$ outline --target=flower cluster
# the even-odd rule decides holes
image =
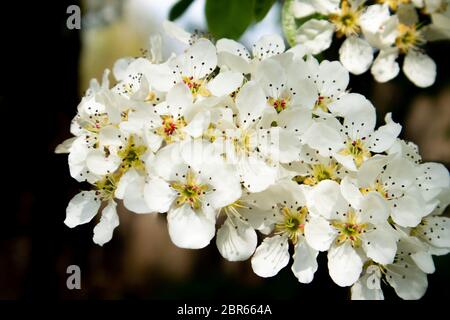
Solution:
[[[293,41],[307,47],[310,53],[317,54],[329,48],[335,34],[337,38],[345,38],[339,50],[340,60],[344,67],[350,72],[357,75],[364,73],[370,68],[375,79],[379,82],[386,82],[396,77],[400,69],[398,61],[399,56],[404,56],[402,69],[407,78],[419,87],[428,87],[434,83],[436,76],[436,66],[434,62],[423,50],[423,46],[429,41],[441,40],[450,38],[450,15],[448,0],[382,0],[372,1],[350,0],[294,0],[290,7],[290,12],[294,17],[304,19],[304,23],[294,32]],[[378,52],[374,60],[374,53]]]
[[[185,51],[160,62],[159,37],[152,38],[152,50],[148,57],[119,59],[112,69],[116,82],[110,89],[107,70],[101,84],[93,80],[70,127],[74,137],[57,146],[56,153],[68,152],[71,177],[92,185],[92,190],[79,192],[67,206],[65,224],[71,228],[91,221],[102,206],[100,218],[94,229],[93,241],[101,246],[112,239],[113,230],[120,224],[115,202],[120,199],[128,210],[140,214],[166,214],[168,232],[173,243],[182,248],[198,249],[207,246],[213,238],[221,255],[230,262],[250,259],[254,272],[261,277],[272,277],[288,264],[292,255],[292,271],[301,283],[311,282],[318,267],[317,260],[318,252],[327,252],[329,274],[338,286],[352,286],[353,299],[383,298],[380,282],[385,279],[403,299],[420,299],[427,287],[427,274],[434,271],[432,256],[448,253],[450,249],[450,219],[441,215],[450,201],[450,174],[442,164],[422,163],[416,146],[398,138],[401,128],[388,114],[383,125],[376,129],[376,110],[366,98],[347,89],[350,74],[339,62],[318,61],[297,47],[286,51],[283,40],[276,35],[264,36],[254,44],[251,53],[242,45],[229,39],[220,39],[215,43],[198,34],[192,35],[170,24],[165,27],[187,45]]]

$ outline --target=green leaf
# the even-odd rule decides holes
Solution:
[[[252,23],[253,19],[255,0],[207,0],[205,8],[206,18],[208,25],[209,31],[216,39],[225,38],[237,39],[244,33],[248,26]]]
[[[192,3],[195,0],[180,0],[175,4],[173,5],[169,13],[169,20],[173,21],[182,15]]]
[[[258,22],[264,19],[264,18],[267,14],[276,0],[256,0],[255,4],[254,15],[256,21]]]

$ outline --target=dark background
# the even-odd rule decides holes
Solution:
[[[138,216],[122,210],[120,214],[121,224],[116,230],[112,241],[101,248],[92,242],[93,222],[70,230],[63,223],[67,203],[83,186],[70,178],[66,156],[53,154],[55,146],[70,136],[69,125],[80,99],[79,93],[78,68],[81,45],[79,31],[65,28],[67,6],[78,1],[19,2],[15,8],[3,7],[1,11],[1,60],[2,67],[0,87],[2,166],[2,198],[0,226],[0,299],[104,299],[137,298],[144,299],[229,298],[333,300],[348,300],[350,290],[336,286],[328,276],[325,253],[319,254],[319,268],[312,283],[308,285],[300,284],[290,270],[290,264],[272,279],[262,279],[253,274],[249,262],[233,263],[223,261],[213,242],[208,248],[195,251],[173,248],[164,227],[165,216]],[[427,89],[418,89],[402,75],[387,84],[375,84],[370,73],[351,78],[350,88],[372,100],[378,111],[380,123],[386,112],[393,111],[393,119],[405,126],[401,138],[412,139],[425,151],[423,160],[444,162],[449,169],[450,123],[449,63],[450,42],[429,44],[428,52],[438,65],[438,75],[435,85]],[[428,277],[429,287],[423,300],[448,299],[450,292],[450,256],[435,257],[436,272]],[[82,289],[69,291],[66,287],[66,267],[73,264],[79,265],[82,272]],[[392,289],[385,288],[384,292],[387,299],[398,299]],[[336,59],[336,52],[330,51],[327,56]]]

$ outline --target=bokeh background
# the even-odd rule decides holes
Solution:
[[[95,221],[71,230],[63,224],[67,202],[84,186],[70,178],[66,156],[53,154],[55,146],[70,136],[69,125],[82,94],[87,89],[89,78],[100,77],[105,67],[110,69],[116,59],[123,56],[139,56],[141,48],[146,48],[149,34],[161,31],[161,22],[166,18],[174,0],[104,0],[70,1],[61,0],[13,9],[2,9],[3,15],[16,18],[1,21],[3,40],[1,61],[0,106],[2,114],[2,178],[3,185],[0,227],[0,299],[115,299],[130,298],[147,299],[228,298],[332,300],[348,300],[350,290],[336,286],[328,276],[325,254],[319,254],[319,269],[312,284],[306,285],[299,284],[288,266],[272,279],[262,279],[253,274],[249,262],[230,263],[222,258],[213,244],[202,250],[186,250],[175,247],[169,240],[164,215],[137,215],[120,208],[120,226],[115,230],[113,240],[101,248],[92,242],[92,231]],[[380,123],[387,112],[392,112],[394,120],[403,124],[402,138],[418,143],[424,161],[439,161],[450,167],[450,42],[429,43],[427,50],[439,67],[435,85],[427,89],[418,89],[402,75],[387,84],[375,83],[370,74],[351,77],[350,89],[368,97],[376,107]],[[450,256],[435,257],[436,272],[428,277],[429,287],[424,300],[450,298]],[[271,10],[263,21],[247,30],[241,39],[247,46],[261,35],[274,32],[281,34],[280,19],[281,0]],[[205,30],[204,0],[196,0],[176,22],[189,30]],[[82,5],[84,18],[81,30],[66,29],[67,7],[72,4]],[[70,265],[80,265],[82,277],[81,290],[67,290],[66,285],[66,268]],[[164,38],[165,54],[178,50],[176,41]],[[398,299],[391,289],[384,290],[386,299]],[[324,57],[337,60],[337,51],[329,50]]]

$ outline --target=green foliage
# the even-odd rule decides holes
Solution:
[[[206,0],[205,12],[208,25],[209,31],[215,38],[220,38],[224,37],[234,39],[238,39],[253,22],[258,22],[262,20],[276,1],[277,0]],[[195,0],[179,0],[171,9],[169,15],[169,20],[174,20],[181,16]]]
[[[255,1],[254,12],[254,17],[256,22],[258,22],[262,20],[267,14],[276,0],[257,0]]]
[[[173,21],[174,20],[181,16],[193,2],[195,0],[180,0],[175,4],[173,5],[169,13],[169,20]]]
[[[207,24],[208,22],[209,32],[216,38],[225,38],[238,39],[245,31],[252,22],[253,20],[255,0],[207,0],[205,9]]]

